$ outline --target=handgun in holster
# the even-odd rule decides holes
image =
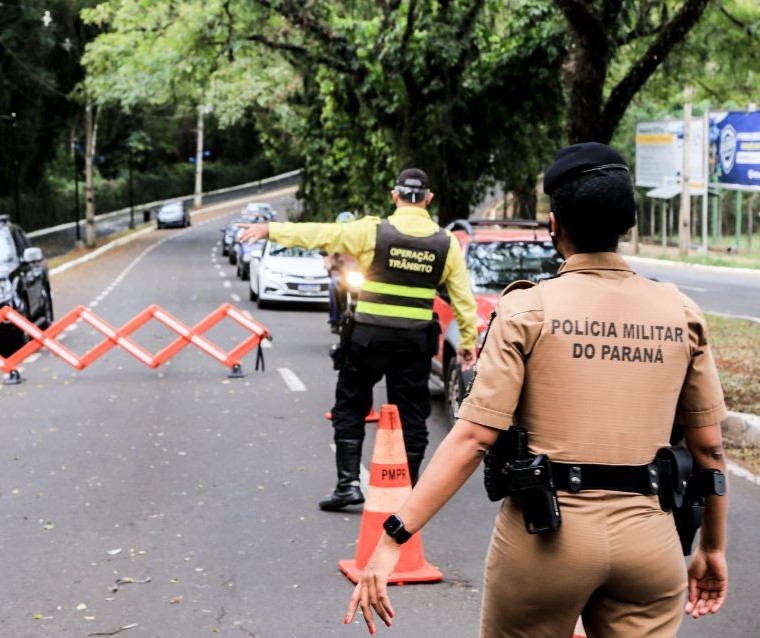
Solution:
[[[694,469],[692,454],[685,447],[672,446],[658,450],[655,461],[660,472],[660,487],[658,494],[661,508],[666,512],[672,512],[684,556],[690,554],[696,533],[701,526],[704,514],[706,497],[713,495],[723,496],[726,490],[725,475],[717,469]]]
[[[530,534],[555,530],[561,525],[561,515],[548,457],[544,455],[533,455],[528,451],[527,432],[523,427],[513,427],[500,434],[495,444],[484,456],[484,483],[489,500],[497,501],[509,496],[515,499],[522,511],[526,529]]]
[[[339,343],[332,346],[329,353],[333,363],[333,370],[342,370],[348,360],[348,355],[350,347],[354,324],[354,320],[353,313],[345,313],[340,320],[340,339]]]

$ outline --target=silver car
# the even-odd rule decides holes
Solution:
[[[249,269],[249,296],[251,301],[257,301],[259,309],[275,302],[305,302],[327,304],[329,300],[329,288],[330,278],[325,268],[323,257],[319,250],[299,247],[285,247],[272,241],[267,241],[262,251],[255,250],[252,254]]]
[[[176,227],[187,227],[191,225],[191,220],[189,211],[185,208],[182,202],[172,202],[164,204],[160,207],[156,215],[156,220],[157,228]]]

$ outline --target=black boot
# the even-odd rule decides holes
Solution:
[[[410,473],[411,486],[416,485],[419,475],[420,467],[424,457],[424,452],[407,452],[407,461]]]
[[[350,505],[358,505],[364,503],[364,497],[359,486],[359,477],[362,447],[362,440],[345,440],[336,442],[336,462],[338,478],[337,486],[330,495],[319,502],[319,509],[326,511],[338,511]]]

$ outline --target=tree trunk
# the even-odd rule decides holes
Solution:
[[[621,39],[620,33],[624,33],[625,8],[622,2],[586,3],[575,0],[553,0],[568,22],[574,37],[565,71],[570,103],[568,107],[567,136],[570,143],[593,140],[605,143],[609,142],[633,98],[669,55],[675,46],[683,41],[702,16],[710,0],[683,0],[680,9],[670,18],[659,24],[649,26],[654,37],[645,52],[629,66],[628,71],[615,86],[610,87],[609,96],[605,102],[604,93],[610,62],[625,42],[642,36],[636,30]],[[649,20],[646,2],[639,2],[642,20]]]
[[[88,101],[85,107],[85,216],[86,220],[85,235],[85,242],[86,246],[91,248],[95,246],[96,240],[95,217],[94,186],[94,161],[96,145],[97,131],[96,119],[93,112],[94,108],[91,102]]]

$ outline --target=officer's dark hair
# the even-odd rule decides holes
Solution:
[[[578,175],[555,189],[551,194],[551,210],[579,253],[598,252],[613,252],[617,249],[619,240],[635,223],[636,208],[633,189],[629,172],[613,168],[596,170]]]

